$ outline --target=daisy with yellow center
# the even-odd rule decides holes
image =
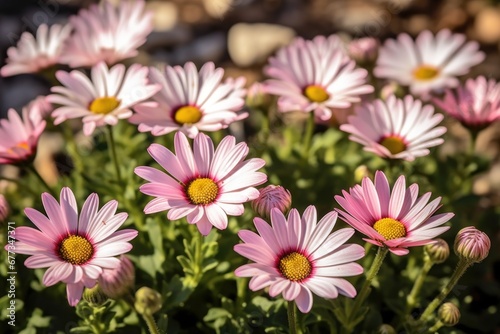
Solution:
[[[244,143],[236,144],[234,137],[228,136],[224,137],[215,151],[211,138],[200,132],[195,138],[192,150],[186,136],[181,132],[176,132],[174,139],[175,154],[161,145],[153,144],[147,149],[150,154],[169,174],[148,166],[136,167],[135,173],[149,182],[140,187],[140,191],[148,195],[156,197],[143,209],[147,214],[168,210],[167,219],[176,220],[186,216],[189,224],[196,224],[199,230],[203,235],[207,235],[213,226],[221,230],[226,228],[228,223],[228,215],[237,216],[242,215],[244,210],[243,203],[253,200],[259,196],[259,191],[253,187],[264,183],[267,179],[266,175],[256,171],[265,165],[264,160],[256,158],[244,160],[248,153],[248,146]]]
[[[357,185],[348,191],[343,191],[341,196],[335,196],[336,200],[344,210],[337,209],[341,218],[350,225],[366,236],[364,240],[380,247],[386,247],[393,253],[397,255],[406,255],[409,247],[425,245],[432,243],[434,238],[448,230],[450,226],[441,226],[453,217],[453,213],[434,214],[440,207],[440,197],[428,203],[431,194],[427,193],[418,198],[418,185],[414,184],[406,188],[404,175],[398,178],[391,193],[389,182],[383,172],[377,170],[374,183],[367,177],[363,179],[361,186]]]
[[[479,64],[485,58],[485,54],[479,50],[479,44],[475,42],[466,42],[465,35],[454,33],[445,28],[434,35],[428,30],[421,32],[414,41],[407,33],[398,34],[397,39],[388,39],[380,49],[374,73],[375,77],[393,80],[402,85],[409,86],[411,93],[427,100],[433,92],[441,92],[446,88],[458,87],[459,81],[457,77],[467,74],[472,66]]]
[[[60,203],[53,197],[47,193],[42,194],[42,200],[47,216],[32,208],[25,209],[26,216],[35,224],[38,229],[22,226],[15,229],[15,245],[16,253],[31,255],[24,263],[29,268],[48,268],[43,277],[43,284],[48,287],[60,281],[67,284],[67,297],[70,305],[75,306],[81,298],[84,287],[93,288],[104,269],[115,269],[119,267],[120,261],[116,256],[128,252],[133,246],[128,242],[137,236],[137,231],[130,229],[117,231],[127,218],[127,213],[115,213],[119,203],[113,200],[107,203],[99,210],[99,199],[96,193],[90,195],[85,202],[79,216],[76,200],[70,188],[62,188],[60,196]]]
[[[337,35],[332,35],[328,37],[318,36],[311,40],[305,40],[301,38],[297,38],[289,45],[277,51],[276,56],[269,58],[269,65],[265,67],[264,72],[271,78],[265,82],[266,93],[279,96],[278,109],[282,112],[298,111],[307,112],[313,112],[316,118],[321,121],[328,121],[332,116],[332,109],[348,109],[352,104],[361,100],[360,96],[373,92],[373,87],[366,84],[367,70],[356,67],[355,62],[347,56],[343,43]]]
[[[139,104],[134,109],[136,113],[128,120],[132,123],[138,125],[138,130],[142,132],[150,132],[155,136],[160,136],[175,131],[181,131],[192,139],[201,131],[215,131],[226,128],[232,123],[247,117],[248,113],[240,111],[244,105],[244,98],[246,91],[243,87],[246,80],[242,77],[235,79],[229,78],[223,82],[224,69],[215,67],[213,62],[205,63],[199,71],[191,61],[182,66],[168,66],[162,71],[151,67],[149,77],[151,82],[161,86],[161,90],[154,96],[152,101]]]
[[[330,212],[318,221],[316,208],[310,205],[301,217],[296,209],[291,209],[287,217],[277,208],[271,209],[271,226],[261,218],[255,218],[254,223],[258,233],[247,230],[241,230],[238,234],[243,242],[233,247],[234,251],[254,262],[240,266],[234,271],[237,277],[251,277],[249,288],[254,291],[269,287],[269,293],[273,298],[281,293],[286,301],[295,301],[300,311],[306,313],[310,311],[313,305],[313,293],[323,298],[332,299],[337,298],[339,294],[352,298],[356,295],[356,290],[344,277],[362,274],[363,269],[360,265],[354,262],[364,256],[364,249],[359,245],[345,243],[354,233],[353,228],[342,228],[330,234],[336,223],[337,217],[337,212]]]
[[[109,69],[103,61],[92,67],[90,79],[81,72],[75,70],[70,72],[58,71],[56,76],[63,86],[56,86],[51,88],[52,94],[47,97],[48,102],[59,105],[52,113],[56,125],[68,119],[82,118],[84,135],[90,136],[96,128],[106,125],[116,125],[119,119],[125,119],[132,115],[132,107],[154,95],[160,88],[159,86],[148,82],[148,68],[135,63],[127,69],[121,63]]]
[[[385,100],[378,100],[362,105],[356,109],[355,114],[348,117],[348,122],[340,126],[341,130],[350,133],[349,139],[364,145],[364,150],[371,152],[388,159],[400,159],[411,161],[418,157],[428,155],[430,147],[440,145],[444,140],[438,137],[446,132],[446,128],[442,126],[437,126],[443,118],[442,114],[434,113],[434,108],[430,105],[422,105],[422,102],[408,95],[403,99],[399,99],[392,95]]]

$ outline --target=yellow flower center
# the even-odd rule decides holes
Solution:
[[[92,101],[89,107],[90,111],[96,114],[107,114],[111,112],[116,109],[119,105],[120,104],[120,100],[119,100],[114,97],[99,97]]]
[[[396,136],[390,136],[383,138],[380,142],[381,145],[388,149],[391,153],[392,154],[397,154],[404,151],[406,149],[406,145],[404,142],[400,137]]]
[[[291,281],[300,281],[305,279],[310,275],[312,270],[312,266],[309,260],[303,255],[299,253],[295,252],[291,252],[280,259],[278,266],[279,270],[283,276]]]
[[[179,124],[193,124],[199,122],[202,117],[202,113],[201,113],[200,109],[194,106],[188,106],[183,106],[176,110],[174,116],[174,120]]]
[[[329,95],[323,87],[316,85],[308,85],[304,90],[304,94],[310,101],[320,103],[325,101],[329,99]]]
[[[406,235],[406,228],[402,223],[397,220],[390,218],[382,218],[376,222],[373,226],[374,229],[387,240],[390,240],[398,238],[405,237]]]
[[[59,254],[62,259],[72,264],[76,265],[80,265],[85,263],[90,260],[94,252],[92,244],[84,237],[77,235],[70,235],[62,241],[59,247]]]
[[[433,66],[427,65],[422,65],[413,70],[413,75],[415,79],[420,80],[429,80],[435,78],[439,73],[439,69]]]
[[[30,151],[30,147],[28,143],[29,142],[23,141],[16,144],[16,145],[8,149],[7,152],[11,154],[13,154],[16,152],[13,150],[17,149],[20,149],[28,152]]]
[[[219,190],[218,186],[212,179],[208,178],[199,178],[190,182],[186,187],[186,193],[188,197],[192,204],[199,205],[204,205],[212,203],[216,198],[218,194]]]

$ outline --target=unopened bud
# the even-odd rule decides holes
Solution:
[[[461,314],[460,313],[459,309],[452,303],[449,302],[442,304],[440,308],[438,310],[438,316],[439,320],[443,323],[444,326],[448,326],[450,327],[455,325],[459,322]]]
[[[120,255],[120,264],[118,268],[114,269],[104,269],[99,279],[99,283],[102,289],[106,295],[113,299],[118,299],[123,296],[130,291],[133,287],[135,283],[135,270],[133,265],[129,258],[124,255]]]
[[[380,326],[377,333],[380,334],[396,334],[396,333],[395,329],[391,326],[387,324],[384,324]]]
[[[83,299],[93,306],[98,306],[102,305],[108,300],[108,296],[104,293],[98,283],[94,287],[90,288],[85,288],[83,294]]]
[[[446,241],[442,239],[439,238],[434,240],[437,242],[430,244],[424,246],[424,250],[427,255],[433,263],[437,263],[438,264],[444,262],[449,257],[450,251],[449,247]]]
[[[475,227],[472,226],[461,229],[458,233],[455,239],[454,248],[456,254],[461,257],[469,261],[474,262],[480,262],[485,259],[488,255],[491,245],[489,237],[483,232],[478,230]]]
[[[260,194],[258,198],[252,201],[251,205],[254,211],[261,217],[265,219],[270,217],[271,210],[275,208],[279,209],[283,214],[286,214],[290,208],[292,199],[290,192],[286,189],[280,186],[269,185],[259,190]]]
[[[148,287],[143,287],[136,291],[135,300],[135,307],[136,311],[140,314],[147,314],[151,315],[155,313],[160,310],[162,306],[162,302],[160,293]]]

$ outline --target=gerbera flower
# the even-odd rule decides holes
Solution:
[[[81,298],[84,287],[90,288],[94,286],[104,269],[114,269],[120,265],[120,260],[114,256],[128,252],[132,247],[129,241],[137,236],[138,232],[131,229],[116,231],[128,217],[126,213],[115,214],[118,204],[115,200],[109,201],[98,211],[99,199],[98,194],[92,193],[86,200],[79,215],[76,201],[73,192],[67,186],[61,190],[60,205],[56,199],[47,193],[42,194],[42,200],[47,216],[32,208],[26,208],[25,213],[38,229],[24,226],[15,228],[15,253],[31,255],[25,262],[27,268],[48,268],[43,277],[43,284],[48,287],[60,281],[67,284],[67,297],[70,305],[75,306]]]
[[[46,126],[46,122],[42,118],[30,117],[36,110],[29,106],[22,109],[22,119],[14,109],[8,109],[8,119],[0,119],[0,164],[16,164],[32,160],[35,156],[39,138]]]
[[[162,74],[157,68],[151,68],[150,75],[151,82],[159,84],[162,88],[153,98],[155,102],[142,103],[133,109],[137,112],[128,120],[134,124],[138,124],[139,131],[144,132],[150,131],[153,135],[158,136],[179,130],[185,133],[188,137],[193,138],[201,131],[216,131],[223,128],[227,128],[230,123],[247,117],[247,113],[237,114],[244,105],[244,98],[246,91],[242,88],[246,80],[242,77],[235,80],[229,79],[222,83],[222,78],[225,71],[221,68],[216,68],[212,62],[204,64],[199,72],[193,62],[188,62],[183,66],[167,66]]]
[[[467,74],[471,67],[483,61],[485,54],[479,50],[479,44],[475,42],[467,42],[464,34],[453,34],[448,28],[438,32],[435,37],[430,31],[422,31],[414,42],[407,33],[399,34],[397,40],[388,39],[379,50],[379,55],[374,72],[375,76],[394,80],[403,85],[409,86],[412,93],[426,98],[433,91],[441,91],[445,88],[458,86],[459,82],[456,76]]]
[[[487,80],[483,75],[475,79],[468,79],[464,85],[457,88],[455,92],[448,89],[445,94],[442,100],[435,98],[433,102],[451,116],[459,120],[464,126],[474,128],[483,128],[500,118],[500,84],[492,79]]]
[[[352,262],[364,257],[364,248],[356,244],[344,244],[354,234],[354,230],[350,228],[343,228],[330,234],[337,220],[337,212],[329,212],[317,224],[317,214],[315,206],[309,206],[301,217],[296,209],[292,209],[287,218],[276,208],[271,211],[271,226],[261,218],[255,218],[254,222],[258,234],[248,230],[241,230],[238,234],[244,243],[233,246],[234,250],[241,255],[255,262],[241,266],[234,271],[237,277],[252,277],[249,284],[250,289],[254,291],[262,289],[269,286],[269,294],[274,297],[282,293],[285,300],[290,301],[294,300],[301,312],[306,313],[310,311],[313,303],[313,293],[321,297],[330,299],[337,298],[339,293],[348,297],[352,298],[357,294],[353,285],[341,277],[360,275],[363,271],[362,265]]]
[[[74,29],[74,33],[68,41],[60,61],[72,67],[93,66],[104,60],[109,66],[121,60],[138,55],[137,48],[145,43],[147,35],[153,30],[152,12],[144,12],[145,1],[139,0],[137,1],[121,1],[117,8],[109,1],[105,1],[99,5],[93,4],[87,9],[81,9],[78,14],[70,17],[70,22]]]
[[[391,252],[397,255],[405,255],[409,252],[408,247],[426,245],[435,241],[431,240],[449,229],[449,226],[441,226],[453,217],[454,213],[433,214],[440,208],[440,196],[428,204],[431,195],[430,191],[418,198],[418,184],[413,184],[407,189],[405,185],[405,179],[403,175],[398,178],[391,193],[390,187],[384,172],[376,171],[374,184],[367,176],[362,181],[362,185],[357,185],[348,192],[342,190],[342,196],[337,195],[335,198],[345,211],[336,208],[343,220],[368,237],[363,240],[381,247],[388,247]]]
[[[385,101],[380,99],[364,104],[356,110],[356,114],[348,117],[348,124],[341,125],[340,129],[351,134],[349,138],[365,146],[364,150],[374,153],[384,158],[397,159],[403,159],[411,161],[418,157],[429,154],[429,148],[441,144],[444,140],[438,137],[446,132],[446,127],[436,125],[442,121],[443,115],[434,112],[434,108],[430,105],[422,105],[422,101],[414,100],[412,96],[408,95],[402,100],[392,95]]]
[[[160,88],[156,85],[147,83],[148,68],[134,63],[127,71],[123,64],[118,64],[109,69],[103,61],[91,69],[91,78],[86,77],[82,72],[75,70],[70,72],[58,71],[55,76],[64,86],[51,87],[51,91],[56,94],[48,95],[47,100],[52,103],[62,105],[53,111],[52,115],[55,119],[54,124],[59,124],[68,119],[83,117],[83,130],[85,135],[90,136],[97,126],[102,126],[106,124],[113,125],[117,124],[118,120],[130,117],[132,113],[131,107],[140,102],[150,97]]]
[[[348,108],[352,103],[360,101],[359,95],[373,92],[373,87],[365,84],[367,73],[366,69],[356,68],[355,62],[347,56],[341,41],[337,36],[333,35],[329,37],[318,36],[312,40],[307,41],[298,37],[292,44],[279,50],[275,57],[269,58],[269,64],[264,70],[267,75],[272,78],[266,82],[266,89],[269,94],[279,95],[278,107],[281,112],[297,111],[308,112],[314,112],[317,117],[323,120],[328,120],[332,115],[331,108]]]
[[[6,64],[0,70],[0,74],[5,77],[26,73],[35,73],[58,63],[64,43],[67,39],[71,32],[72,26],[55,24],[49,28],[46,24],[41,24],[38,28],[36,34],[36,39],[30,32],[24,32],[21,36],[19,41],[16,47],[10,47],[7,51],[7,55]]]
[[[238,216],[244,212],[243,203],[259,197],[259,191],[253,187],[265,183],[268,177],[264,174],[256,171],[265,164],[264,160],[256,158],[244,160],[249,151],[248,146],[243,142],[236,145],[234,137],[228,136],[224,137],[215,151],[211,139],[203,133],[199,133],[194,140],[192,151],[186,136],[181,132],[176,132],[174,140],[175,154],[166,148],[158,144],[153,144],[147,149],[150,154],[170,175],[151,167],[143,166],[135,168],[135,173],[150,182],[140,187],[140,191],[148,195],[158,197],[149,203],[144,210],[146,214],[168,210],[168,220],[175,220],[187,216],[188,223],[195,224],[203,235],[207,235],[213,226],[221,230],[226,228],[228,223],[227,215]]]

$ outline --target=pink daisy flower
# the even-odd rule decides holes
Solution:
[[[461,122],[464,126],[481,129],[500,119],[500,84],[492,79],[487,80],[483,75],[475,79],[468,79],[464,85],[457,88],[455,92],[447,90],[443,99],[433,99],[434,103],[448,114]]]
[[[479,44],[475,42],[467,42],[464,34],[453,34],[448,28],[438,32],[435,36],[427,30],[420,33],[414,42],[407,33],[398,34],[397,40],[388,39],[379,50],[379,55],[374,72],[376,77],[394,80],[403,85],[409,86],[412,93],[427,98],[430,93],[434,91],[441,92],[444,88],[455,87],[460,83],[456,77],[468,73],[471,67],[478,64],[484,60],[485,54],[479,50]]]
[[[58,71],[55,76],[64,86],[51,87],[52,94],[46,98],[51,103],[61,105],[53,111],[52,115],[55,119],[54,124],[57,125],[68,119],[78,118],[82,117],[84,134],[88,136],[92,134],[96,127],[107,125],[116,125],[119,119],[125,119],[132,115],[131,107],[140,102],[152,96],[161,87],[147,82],[148,68],[135,63],[127,70],[123,64],[118,64],[109,69],[103,61],[91,68],[91,75],[90,79],[81,72],[76,70],[70,72]]]
[[[292,44],[279,50],[275,57],[269,58],[269,65],[265,67],[264,71],[271,79],[266,81],[266,89],[268,93],[279,96],[278,107],[281,112],[297,111],[308,112],[314,112],[319,119],[327,120],[332,116],[331,108],[348,108],[352,103],[360,101],[360,95],[373,92],[373,87],[365,84],[367,73],[366,69],[356,68],[356,63],[346,55],[341,41],[337,36],[333,35],[329,37],[318,36],[312,40],[307,41],[298,37]]]
[[[60,61],[72,67],[93,66],[104,60],[109,66],[125,58],[135,57],[138,53],[137,48],[146,42],[146,38],[153,29],[152,12],[144,12],[145,2],[141,0],[135,1],[121,1],[117,8],[109,1],[104,1],[100,5],[94,4],[87,9],[81,9],[78,14],[70,17],[70,23],[74,28],[74,33],[68,41]]]
[[[36,153],[38,141],[40,136],[45,129],[46,123],[43,119],[30,116],[38,111],[33,106],[29,106],[22,109],[22,117],[13,109],[8,109],[8,119],[0,119],[0,164],[17,164],[34,159]]]
[[[421,100],[414,100],[412,96],[408,95],[403,99],[399,99],[392,95],[386,101],[378,99],[370,103],[366,103],[357,109],[355,115],[348,117],[348,124],[341,125],[340,129],[351,134],[348,138],[363,145],[365,150],[386,158],[412,161],[417,157],[429,155],[429,147],[440,145],[444,140],[438,137],[446,132],[446,127],[436,125],[442,121],[443,115],[434,112],[434,108],[430,105],[422,105]]]
[[[60,281],[67,284],[67,297],[70,305],[75,306],[81,298],[84,287],[90,288],[94,286],[104,269],[114,269],[120,265],[120,260],[115,256],[128,252],[132,247],[129,241],[137,236],[138,232],[131,229],[116,231],[129,216],[125,213],[115,214],[118,204],[115,200],[107,203],[98,211],[99,200],[98,195],[94,193],[87,198],[79,215],[76,201],[73,192],[67,186],[61,190],[60,205],[56,199],[47,193],[42,194],[42,200],[47,216],[32,208],[26,208],[25,213],[38,229],[24,226],[15,228],[15,253],[31,255],[25,262],[27,268],[48,268],[43,277],[43,284],[50,287]]]
[[[311,310],[313,302],[313,293],[321,297],[330,299],[337,298],[339,294],[352,298],[356,295],[356,291],[352,284],[340,277],[359,275],[363,272],[363,267],[353,262],[365,256],[364,248],[356,244],[344,244],[354,234],[354,230],[350,228],[343,228],[330,234],[337,221],[337,212],[331,212],[327,214],[317,223],[317,214],[315,206],[309,206],[301,217],[296,209],[292,209],[287,218],[276,208],[271,211],[271,226],[261,218],[255,218],[254,222],[258,234],[248,230],[241,230],[238,234],[244,243],[233,246],[236,252],[254,262],[241,266],[235,270],[235,275],[239,277],[252,277],[249,284],[250,289],[254,291],[269,287],[269,294],[274,297],[282,293],[285,300],[295,302],[301,312],[306,313]]]
[[[227,215],[238,216],[244,213],[243,203],[259,197],[259,191],[253,187],[266,182],[267,176],[257,170],[264,166],[264,160],[256,158],[244,160],[249,151],[248,146],[243,142],[236,145],[234,137],[228,136],[224,137],[215,151],[212,140],[201,132],[195,137],[192,151],[186,136],[181,132],[176,132],[174,140],[175,154],[166,148],[158,144],[153,144],[147,149],[151,155],[170,175],[151,167],[143,166],[135,168],[135,173],[150,182],[141,186],[140,191],[147,195],[158,197],[145,206],[144,212],[148,214],[168,210],[167,219],[176,220],[186,216],[189,224],[196,224],[202,235],[207,235],[213,226],[221,230],[226,228],[228,223]]]
[[[193,138],[201,131],[216,131],[227,127],[231,123],[247,117],[247,113],[238,113],[244,105],[244,97],[247,92],[243,88],[246,80],[242,77],[235,80],[229,78],[223,84],[222,79],[224,72],[223,68],[216,68],[212,62],[204,64],[199,72],[193,62],[188,62],[183,66],[167,66],[162,74],[157,68],[151,68],[150,75],[151,82],[159,84],[162,88],[153,98],[154,102],[142,103],[133,109],[137,112],[128,120],[134,124],[138,124],[138,130],[142,132],[150,132],[157,137],[178,130],[184,132],[188,137]]]
[[[72,26],[55,24],[49,28],[46,24],[41,24],[38,28],[36,34],[36,39],[30,32],[24,32],[21,37],[16,47],[10,47],[7,51],[7,55],[6,64],[0,70],[0,74],[5,77],[26,73],[35,73],[58,63],[64,43],[67,39],[71,32]]]
[[[380,247],[388,247],[391,252],[397,255],[405,255],[409,253],[408,247],[419,246],[434,243],[433,239],[447,230],[450,226],[441,226],[453,217],[454,213],[445,213],[434,215],[440,207],[440,197],[428,203],[431,193],[429,192],[418,198],[418,184],[413,184],[407,189],[405,185],[405,179],[403,175],[398,178],[391,192],[387,178],[383,172],[377,171],[375,175],[375,184],[367,177],[363,178],[361,186],[357,185],[348,192],[342,190],[342,196],[336,195],[335,199],[345,211],[336,208],[343,220],[363,234],[367,236],[364,240]]]

